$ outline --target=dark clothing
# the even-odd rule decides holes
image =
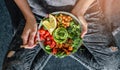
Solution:
[[[78,50],[78,52],[70,56],[71,57],[80,62],[88,68],[94,70],[118,70],[119,60],[119,55],[118,51],[113,52],[109,47],[110,46],[115,44],[114,41],[116,38],[114,40],[114,36],[113,36],[111,31],[113,31],[111,28],[111,24],[109,23],[105,17],[104,13],[103,8],[100,3],[101,0],[96,0],[89,8],[86,13],[85,16],[86,21],[87,19],[88,25],[88,32],[85,36],[83,40],[84,40],[85,49],[84,51]],[[4,70],[41,70],[42,66],[44,66],[44,61],[46,61],[47,57],[52,57],[44,52],[39,46],[36,46],[35,48],[31,50],[23,49],[19,48],[20,44],[22,44],[22,42],[20,36],[22,31],[24,27],[24,21],[20,19],[19,22],[19,24],[21,20],[21,24],[20,24],[15,36],[10,46],[10,50],[8,51],[12,50],[16,51],[15,55],[13,57],[9,58],[6,57],[4,64]],[[31,8],[37,19],[38,20],[40,20],[40,18],[46,16],[46,14],[48,14],[55,11],[65,11],[70,12],[73,8],[74,6],[77,2],[77,0],[69,0],[69,2],[67,2],[68,0],[32,0],[28,0],[29,3]],[[14,14],[10,14],[13,15],[14,17]],[[14,25],[16,22],[15,20]],[[117,42],[119,42],[118,39]],[[15,17],[17,17],[16,15]]]

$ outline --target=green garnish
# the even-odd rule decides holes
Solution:
[[[59,43],[63,43],[67,40],[68,34],[67,30],[65,28],[61,27],[60,27],[56,29],[53,34],[54,40]]]

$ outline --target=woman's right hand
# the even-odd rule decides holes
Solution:
[[[81,38],[83,38],[87,32],[88,28],[88,24],[83,22],[84,20],[84,18],[79,16],[78,15],[78,19],[81,21],[82,25],[82,29]]]
[[[73,14],[78,18],[82,25],[82,29],[81,38],[83,38],[87,32],[88,28],[88,25],[84,17],[85,16],[82,16],[78,14],[74,13],[76,12],[76,10],[74,11],[73,9],[72,14]]]
[[[72,10],[71,12],[81,21],[82,25],[82,33],[81,35],[82,39],[87,32],[88,25],[86,19],[85,21],[84,14],[85,14],[87,10],[90,6],[95,0],[79,0],[75,6]]]

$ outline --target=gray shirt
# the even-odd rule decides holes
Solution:
[[[73,8],[77,2],[78,0],[28,0],[30,7],[32,8],[33,13],[37,14],[37,15],[39,15],[39,16],[45,16],[47,14],[55,11],[67,11],[67,12],[70,12]],[[89,7],[92,8],[95,5],[95,3],[97,3],[97,2],[95,2]],[[98,8],[96,8],[97,10]],[[68,1],[70,1],[68,2]],[[97,0],[96,1],[97,1]],[[97,7],[97,6],[96,6]]]
[[[38,14],[36,15],[44,16],[49,13],[56,11],[69,11],[67,12],[71,11],[71,10],[74,6],[76,4],[77,0],[69,0],[69,3],[68,0],[28,0],[29,4],[32,9],[33,13]]]

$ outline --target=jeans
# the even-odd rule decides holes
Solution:
[[[94,70],[119,70],[120,66],[118,65],[120,65],[119,60],[120,62],[120,54],[119,50],[120,42],[119,36],[120,34],[119,30],[120,31],[119,27],[112,29],[112,24],[108,23],[104,15],[101,11],[97,11],[93,13],[89,13],[89,11],[85,16],[86,19],[88,23],[88,32],[85,36],[83,40],[84,42],[84,46],[85,46],[83,51],[80,50],[80,49],[74,54],[69,56],[72,58],[76,60],[81,63],[89,69]],[[17,16],[19,15],[12,12],[10,13],[13,17],[13,26],[15,26],[16,32],[15,36],[14,36],[13,40],[10,45],[9,51],[15,51],[15,54],[11,57],[10,58],[6,57],[4,61],[3,70],[39,70],[37,69],[41,70],[44,66],[46,62],[52,56],[47,54],[39,47],[41,46],[37,45],[34,49],[26,49],[20,48],[20,46],[22,43],[21,34],[23,30],[25,21],[21,13],[19,13],[20,15],[21,16]],[[116,46],[117,50],[113,51],[110,46]],[[15,23],[19,23],[19,26],[15,25]],[[14,18],[16,18],[18,17],[18,20],[14,20]],[[6,2],[6,4],[7,4],[9,5],[10,4]],[[116,24],[119,25],[119,24],[120,23]],[[10,12],[10,9],[9,10]]]

